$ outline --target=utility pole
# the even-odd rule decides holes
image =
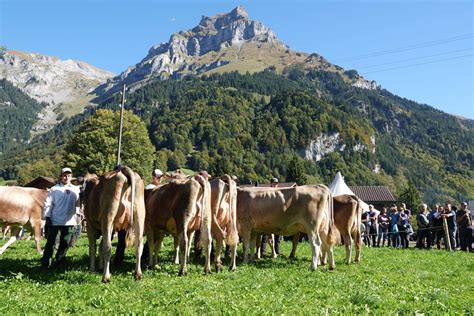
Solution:
[[[120,165],[121,161],[121,145],[122,137],[123,121],[123,117],[125,98],[125,84],[123,84],[121,95],[122,95],[121,103],[120,118],[119,132],[118,139],[118,146],[117,157],[117,161],[116,165]]]

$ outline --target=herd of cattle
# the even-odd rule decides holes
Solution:
[[[141,279],[141,261],[145,235],[148,243],[148,267],[156,264],[163,238],[167,235],[173,236],[176,253],[175,262],[180,264],[179,275],[187,274],[186,264],[189,257],[191,241],[195,232],[199,230],[199,240],[204,250],[205,264],[204,270],[207,274],[211,269],[210,263],[212,239],[216,240],[215,267],[218,272],[222,269],[221,252],[224,243],[230,247],[231,253],[230,270],[236,270],[236,248],[240,239],[243,244],[244,262],[254,258],[257,239],[262,233],[294,236],[291,256],[295,256],[299,233],[306,233],[312,252],[311,269],[316,270],[319,261],[323,264],[329,259],[329,268],[334,269],[333,247],[341,234],[346,249],[346,262],[351,263],[352,241],[356,246],[356,262],[360,261],[361,239],[360,229],[361,213],[360,201],[354,196],[345,195],[333,197],[325,185],[306,185],[287,188],[254,187],[241,189],[230,176],[226,175],[209,181],[199,175],[189,176],[175,176],[167,183],[145,192],[143,182],[139,175],[127,166],[100,176],[88,175],[84,178],[83,201],[89,244],[90,270],[95,270],[96,240],[102,236],[99,264],[103,269],[102,282],[110,281],[111,240],[114,232],[126,230],[127,245],[134,244],[136,255],[135,279]],[[13,226],[11,236],[16,236],[18,227],[29,227],[34,234],[37,250],[41,251],[40,244],[42,208],[47,195],[47,190],[19,187],[0,187],[0,224]],[[13,237],[0,250],[0,255],[14,239]]]

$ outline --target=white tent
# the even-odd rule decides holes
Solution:
[[[347,185],[344,180],[344,179],[339,171],[337,173],[329,188],[330,191],[333,196],[334,197],[342,195],[352,195],[356,196],[352,191]],[[359,199],[361,204],[362,209],[362,213],[369,210],[369,205],[361,200]]]

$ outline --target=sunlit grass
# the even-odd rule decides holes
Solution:
[[[134,261],[131,249],[127,250],[125,264],[119,268],[112,268],[112,279],[110,284],[101,284],[101,272],[88,273],[87,240],[84,235],[68,254],[69,264],[65,271],[54,270],[43,272],[39,270],[39,255],[35,252],[32,241],[17,242],[0,257],[0,314],[39,313],[127,313],[131,312],[144,313],[253,313],[291,314],[338,313],[400,313],[404,314],[423,313],[472,313],[473,275],[474,267],[472,254],[459,252],[449,253],[444,251],[398,250],[383,248],[363,248],[362,264],[348,266],[342,263],[345,251],[341,246],[336,249],[336,271],[330,273],[325,266],[315,272],[309,271],[310,248],[305,242],[299,246],[297,259],[288,259],[291,243],[283,243],[283,257],[272,259],[268,257],[248,265],[243,265],[239,259],[237,271],[203,275],[203,264],[190,264],[188,277],[177,277],[178,267],[172,264],[171,240],[167,239],[163,250],[161,266],[145,271],[141,282],[136,282],[133,278]]]

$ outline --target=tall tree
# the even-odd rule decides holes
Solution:
[[[421,203],[421,197],[420,193],[413,183],[412,182],[408,182],[408,186],[400,196],[399,201],[405,203],[408,209],[412,210],[417,212]]]
[[[302,160],[295,155],[294,155],[291,161],[289,162],[287,174],[287,181],[293,181],[297,183],[298,185],[302,185],[306,184],[307,180],[307,177],[304,171],[304,164]]]
[[[95,114],[84,121],[79,125],[72,137],[66,144],[66,161],[75,171],[80,173],[89,172],[100,174],[113,169],[116,163],[116,159],[118,143],[117,139],[119,126],[120,113],[109,110],[98,110]],[[124,111],[122,142],[121,163],[130,167],[136,171],[142,176],[148,177],[152,169],[155,150],[150,141],[146,127],[144,123],[139,117],[128,111]]]

